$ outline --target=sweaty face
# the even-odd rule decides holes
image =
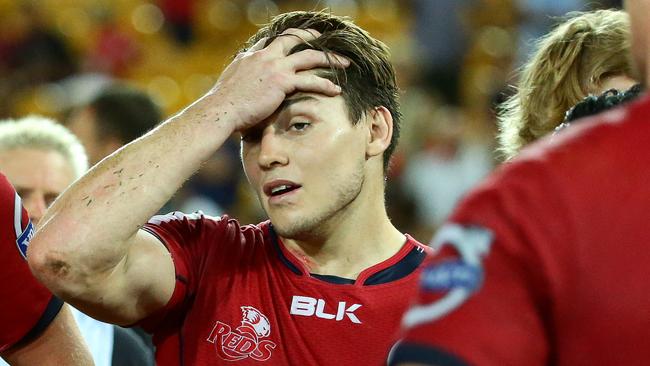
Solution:
[[[23,205],[28,212],[31,220],[36,225],[44,214],[47,208],[65,188],[73,182],[75,177],[72,167],[61,154],[55,151],[50,151],[31,148],[19,148],[0,152],[0,169],[12,184],[23,200]]]
[[[278,234],[289,239],[316,234],[323,224],[344,213],[361,191],[364,180],[365,149],[367,138],[363,122],[353,125],[348,116],[344,100],[341,96],[331,97],[307,93],[298,93],[287,98],[281,107],[269,118],[257,126],[242,133],[242,159],[246,175]]]

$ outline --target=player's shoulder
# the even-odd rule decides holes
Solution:
[[[586,169],[593,174],[596,160],[599,168],[608,169],[625,161],[625,155],[650,154],[647,144],[650,138],[650,98],[645,97],[640,100],[595,116],[574,125],[557,135],[550,135],[535,142],[523,149],[519,155],[512,160],[502,164],[479,186],[478,191],[498,189],[502,191],[516,189],[525,190],[529,192],[542,192],[538,186],[547,186],[555,181],[569,181],[558,177],[583,176]]]
[[[634,154],[643,153],[650,154],[650,149],[647,148],[647,142],[650,137],[650,98],[646,96],[636,101],[587,118],[556,135],[550,135],[523,151],[518,161],[519,165],[527,163],[532,160],[548,161],[550,165],[561,166],[567,163],[579,171],[581,161],[593,162],[595,153],[598,153],[598,162],[616,161],[621,154]]]
[[[181,233],[203,233],[202,237],[211,238],[218,236],[222,241],[247,243],[248,242],[264,241],[268,236],[270,225],[269,221],[256,224],[241,224],[238,220],[227,215],[215,216],[207,215],[201,211],[197,211],[192,213],[185,213],[178,211],[168,213],[154,216],[149,220],[145,226],[145,230],[156,232],[165,231],[173,231]]]

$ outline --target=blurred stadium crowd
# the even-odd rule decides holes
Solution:
[[[527,56],[535,39],[548,31],[558,18],[570,11],[620,7],[620,1],[547,0],[142,0],[0,0],[0,118],[16,118],[31,114],[45,115],[69,125],[74,123],[71,112],[93,100],[107,86],[116,82],[127,83],[149,94],[160,107],[163,120],[196,99],[210,88],[232,55],[258,26],[280,12],[329,8],[335,14],[348,16],[390,47],[402,94],[403,132],[388,180],[387,206],[396,227],[426,243],[462,194],[498,163],[495,153],[495,106],[510,93],[508,85],[516,81],[516,69]],[[258,222],[264,215],[245,182],[239,161],[239,141],[233,140],[200,170],[167,206],[166,210],[201,211],[214,216],[227,211],[244,223]],[[85,146],[91,153],[95,146]]]

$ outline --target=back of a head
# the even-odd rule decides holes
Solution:
[[[105,88],[93,99],[89,105],[93,111],[97,122],[98,132],[102,137],[108,135],[118,138],[124,144],[134,140],[152,129],[162,119],[162,112],[155,102],[145,93],[132,87],[121,84],[114,84]]]
[[[58,152],[69,162],[73,169],[76,178],[82,176],[88,168],[88,161],[85,150],[75,135],[70,132],[67,128],[46,117],[32,115],[27,117],[15,120],[11,119],[5,120],[0,120],[0,151],[24,148],[32,148]]]
[[[630,30],[628,14],[618,10],[599,10],[585,13],[570,13],[568,19],[538,41],[537,49],[527,64],[522,67],[516,94],[500,106],[499,117],[499,151],[508,159],[513,157],[525,145],[553,131],[563,120],[565,111],[589,94],[597,92],[600,85],[608,78],[615,76],[629,76],[633,74],[632,66],[628,57],[630,46]]]
[[[388,163],[398,141],[400,128],[399,92],[394,71],[387,46],[353,23],[349,18],[333,15],[324,11],[296,11],[279,15],[273,18],[270,23],[263,27],[247,41],[245,48],[250,47],[264,37],[268,37],[267,45],[284,31],[290,28],[305,29],[312,29],[321,33],[320,37],[307,43],[296,46],[290,53],[294,53],[306,49],[314,49],[343,55],[351,61],[351,65],[344,69],[332,68],[319,74],[341,86],[350,118],[354,124],[358,122],[365,112],[379,106],[384,106],[389,110],[393,118],[393,135],[390,145],[384,154],[384,167],[388,168]]]

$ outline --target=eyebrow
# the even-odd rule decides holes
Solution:
[[[307,95],[303,95],[305,96],[301,96],[292,98],[285,99],[277,109],[276,112],[281,112],[285,109],[294,104],[297,103],[309,100],[317,101],[317,98]]]

